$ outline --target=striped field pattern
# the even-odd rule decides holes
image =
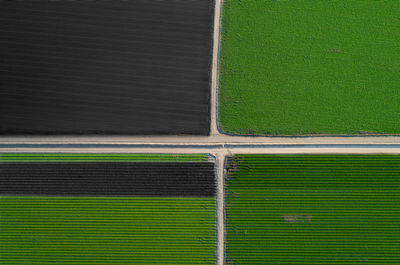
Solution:
[[[78,1],[60,0],[27,0],[23,1],[0,1],[0,121],[0,134],[193,134],[208,135],[210,124],[210,75],[212,36],[213,0],[112,0],[82,0]]]
[[[229,159],[226,187],[226,264],[323,265],[367,264],[374,265],[400,265],[400,156],[392,155],[236,155]]]
[[[10,154],[0,156],[0,264],[19,264],[23,265],[50,264],[80,265],[85,264],[215,264],[216,240],[216,220],[215,171],[213,162],[208,162],[208,155],[149,155],[145,162],[146,155],[94,154]]]
[[[1,197],[0,202],[1,214],[0,251],[1,249],[0,264],[12,264],[97,264],[215,264],[215,198],[186,198],[118,197]]]
[[[210,162],[194,163],[157,163],[153,162],[149,163],[139,162],[130,163],[126,162],[99,162],[93,163],[71,162],[55,162],[47,163],[30,162],[26,163],[0,163],[0,195],[24,195],[87,196],[156,196],[205,197],[215,196],[215,187],[214,164]]]

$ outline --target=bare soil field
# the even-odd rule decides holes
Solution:
[[[0,3],[0,105],[0,134],[193,134],[208,135],[210,126],[210,73],[212,42],[213,0],[175,1],[140,0],[118,1],[7,1]]]

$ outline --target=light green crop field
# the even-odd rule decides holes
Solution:
[[[224,133],[234,134],[300,135],[317,134],[400,134],[400,1],[352,0],[224,0],[221,39],[219,98],[219,126]]]
[[[229,159],[228,174],[226,181],[226,264],[314,265],[348,265],[352,264],[387,265],[400,265],[400,156],[392,155],[237,155]]]
[[[31,197],[1,196],[0,201],[0,265],[19,264],[23,265],[44,264],[88,265],[123,264],[215,264],[215,236],[215,198],[121,197]]]

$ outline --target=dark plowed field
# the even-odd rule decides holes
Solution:
[[[208,162],[170,163],[166,162],[154,163],[132,162],[114,162],[78,163],[74,162],[58,163],[42,163],[33,162],[29,163],[0,163],[0,194],[21,195],[94,195],[102,196],[106,195],[129,196],[190,196],[211,197],[215,196],[214,163]]]
[[[213,0],[181,0],[77,1],[1,1],[0,9],[0,134],[204,134],[209,134],[210,67],[212,35]]]

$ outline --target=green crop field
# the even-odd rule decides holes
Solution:
[[[394,155],[237,155],[229,159],[226,189],[226,264],[317,265],[348,265],[352,264],[389,265],[400,265],[400,156]]]
[[[216,209],[214,164],[209,161],[210,156],[206,154],[38,154],[0,154],[0,264],[8,265],[17,264],[25,265],[62,264],[68,265],[143,264],[215,264],[216,256]]]
[[[35,264],[94,264],[98,265],[109,264],[215,264],[215,198],[180,198],[120,197],[29,197],[1,196],[0,201],[0,263],[5,265],[12,264],[22,264],[26,265]]]
[[[353,0],[349,1],[327,0],[224,0],[221,36],[219,97],[219,128],[226,133],[239,134],[295,135],[322,134],[400,134],[400,1]]]

